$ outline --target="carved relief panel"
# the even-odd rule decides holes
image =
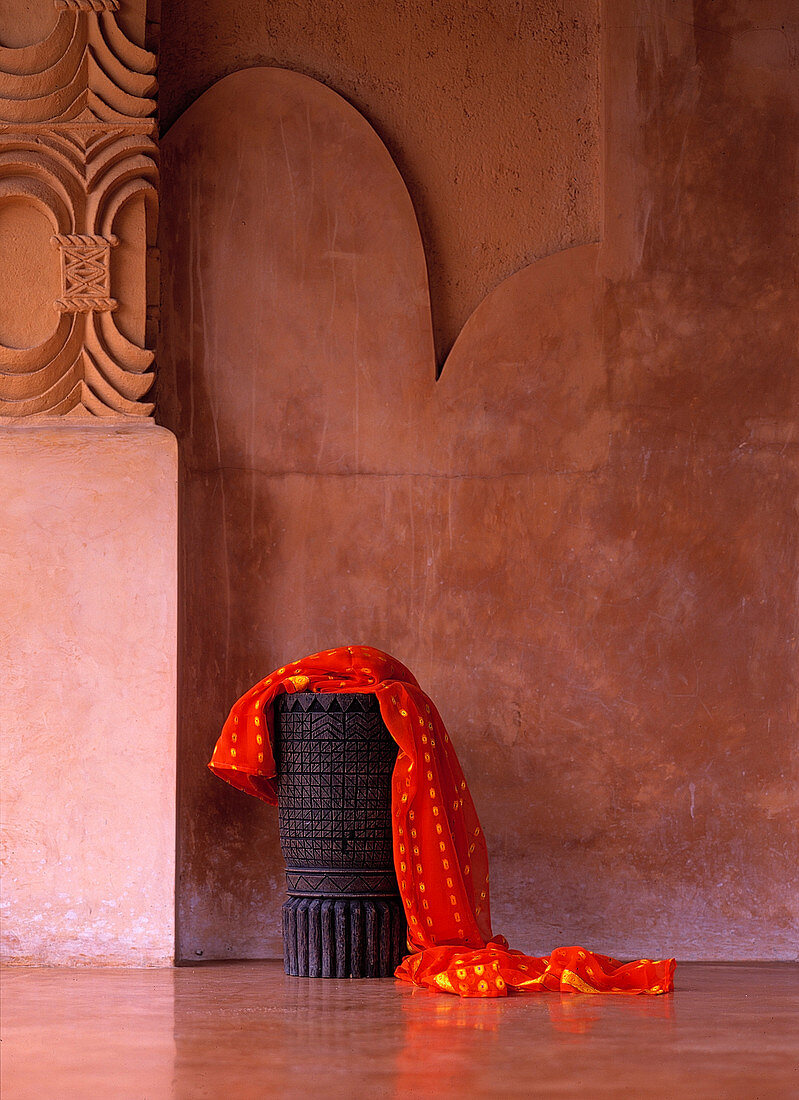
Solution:
[[[0,419],[56,416],[148,419],[154,407],[143,399],[152,385],[153,352],[148,349],[146,305],[147,247],[154,240],[158,181],[155,108],[155,55],[130,41],[117,22],[118,0],[54,0],[58,20],[44,41],[17,49],[0,48],[0,356]]]

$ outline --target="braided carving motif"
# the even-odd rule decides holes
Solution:
[[[109,11],[113,12],[119,10],[119,0],[55,0],[55,6],[57,10],[73,10],[85,12],[93,11],[98,12]]]

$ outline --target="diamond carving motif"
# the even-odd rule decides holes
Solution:
[[[56,301],[57,310],[64,313],[78,313],[113,310],[117,303],[110,295],[110,250],[117,242],[116,236],[106,237],[74,234],[53,236],[52,240],[54,245],[60,248],[61,254],[63,289],[62,297]]]
[[[116,300],[111,293],[111,250],[117,242],[114,222],[129,203],[143,197],[147,226],[135,240],[125,240],[144,254],[156,223],[158,178],[155,111],[155,55],[129,41],[116,21],[119,0],[54,0],[59,14],[54,30],[43,42],[19,49],[0,48],[0,199],[28,203],[48,216],[61,260],[61,293],[53,303],[53,332],[40,345],[24,348],[0,346],[0,419],[7,421],[30,417],[148,419],[154,407],[143,399],[153,383],[153,352],[128,338],[115,323]],[[139,307],[143,316],[146,302],[121,302]]]

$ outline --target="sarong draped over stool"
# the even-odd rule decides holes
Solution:
[[[673,990],[674,958],[625,962],[575,946],[559,948],[547,956],[530,956],[508,948],[507,941],[491,930],[487,848],[477,814],[450,738],[438,711],[407,668],[390,656],[370,647],[349,646],[318,653],[282,667],[256,684],[234,704],[208,765],[213,772],[239,789],[273,804],[279,800],[281,782],[275,731],[275,701],[280,695],[303,693],[367,695],[376,698],[382,720],[398,748],[391,778],[391,827],[393,864],[408,929],[408,954],[397,967],[395,976],[418,985],[462,996],[505,997],[509,992],[528,993],[544,990],[581,993],[658,994]],[[298,944],[302,926],[297,915]]]

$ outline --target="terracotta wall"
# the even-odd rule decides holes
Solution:
[[[602,951],[711,958],[793,958],[797,944],[796,839],[796,174],[797,54],[789,3],[630,3],[611,5],[599,40],[595,11],[521,5],[519,46],[495,49],[510,25],[493,5],[472,23],[430,16],[420,39],[421,8],[336,6],[337,22],[294,4],[253,5],[165,4],[161,83],[167,118],[219,74],[266,60],[317,76],[355,101],[390,144],[411,196],[378,140],[355,111],[319,84],[266,68],[227,79],[194,104],[164,138],[162,416],[182,442],[183,616],[179,802],[179,939],[183,958],[279,954],[280,865],[274,812],[215,781],[203,768],[230,702],[264,672],[310,651],[355,639],[397,653],[435,697],[461,754],[490,845],[496,928],[530,951],[581,940]],[[427,248],[440,347],[498,278],[559,245],[580,245],[523,268],[488,295],[467,323],[437,383],[422,241]],[[447,190],[442,132],[469,101],[478,120],[453,142],[471,183]],[[408,89],[443,42],[451,60],[432,110]],[[524,124],[537,91],[567,74],[583,79],[575,95],[547,99],[546,122],[531,135]],[[499,170],[508,143],[527,166],[517,207]],[[588,150],[575,118],[591,119],[602,54],[605,138],[589,123]],[[605,204],[600,244],[595,235],[599,151]],[[569,222],[568,178],[580,178],[577,221]],[[504,126],[520,125],[510,144],[491,126],[501,100]],[[495,205],[491,243],[475,211]],[[523,87],[506,102],[500,93],[517,79]]]
[[[429,263],[434,327],[439,367],[469,315],[492,288],[523,265],[564,247],[596,240],[599,232],[599,93],[597,0],[503,0],[471,4],[458,0],[360,0],[280,0],[254,5],[234,0],[165,0],[161,44],[161,115],[165,128],[203,91],[222,76],[251,65],[276,65],[309,74],[339,92],[372,123],[398,165],[413,198]]]

